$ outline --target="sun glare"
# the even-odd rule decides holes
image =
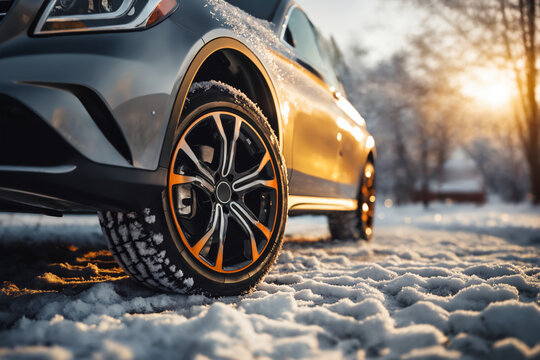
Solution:
[[[462,93],[476,102],[480,105],[486,106],[492,108],[497,108],[507,106],[515,95],[514,84],[511,75],[507,72],[495,69],[483,68],[472,72],[463,78]]]

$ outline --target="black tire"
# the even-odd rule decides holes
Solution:
[[[132,278],[153,289],[180,293],[199,292],[214,296],[235,295],[248,292],[263,278],[277,258],[282,242],[287,216],[287,203],[288,189],[285,163],[279,149],[277,137],[259,108],[241,92],[225,84],[212,81],[193,84],[176,131],[175,148],[170,160],[169,185],[163,192],[162,197],[142,210],[128,213],[99,212],[100,221],[111,251],[117,261]],[[202,168],[209,173],[216,162],[215,179],[207,179],[207,187],[202,186],[203,181],[198,178],[189,182],[172,182],[177,178],[188,178],[185,174]],[[264,152],[254,176],[246,170],[240,179],[239,163],[254,161]],[[211,118],[219,130],[220,139],[213,133],[202,136],[211,124]],[[211,140],[214,145],[210,161],[201,149]],[[198,151],[194,158],[185,158],[192,147]],[[213,263],[209,260],[217,245],[218,251]],[[254,206],[263,216],[254,215]],[[239,152],[248,148],[246,144],[252,144],[253,149]],[[263,177],[270,176],[270,180],[256,180]],[[198,239],[194,234],[205,234]],[[231,136],[232,123],[235,130]]]
[[[360,187],[358,198],[358,209],[355,211],[332,214],[328,216],[328,221],[331,235],[334,240],[364,240],[368,241],[372,239],[373,233],[373,228],[375,205],[375,169],[372,161],[368,160],[362,172]]]

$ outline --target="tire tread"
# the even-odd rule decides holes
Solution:
[[[191,292],[201,292],[212,296],[221,295],[242,294],[247,293],[260,283],[275,262],[280,251],[287,215],[287,204],[288,188],[285,161],[280,151],[276,151],[281,169],[285,191],[284,196],[283,212],[277,237],[269,254],[270,258],[263,270],[251,278],[248,285],[244,284],[235,286],[231,284],[226,287],[222,285],[211,288],[198,284],[196,273],[185,263],[177,261],[171,261],[166,252],[172,248],[166,242],[172,242],[163,210],[163,205],[160,210],[156,204],[141,211],[125,213],[121,212],[103,211],[98,213],[102,229],[108,241],[108,246],[114,258],[127,274],[140,283],[150,288],[161,291],[182,293]],[[197,96],[201,92],[219,92],[233,99],[236,105],[255,114],[259,119],[257,123],[274,149],[280,149],[278,138],[259,107],[255,104],[244,94],[228,85],[215,81],[194,84],[189,94],[190,98]],[[189,113],[193,104],[188,97],[184,112]]]

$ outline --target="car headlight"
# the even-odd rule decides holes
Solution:
[[[59,33],[101,31],[128,30],[146,28],[158,22],[173,12],[178,6],[177,0],[50,0],[36,25],[34,34],[39,35]]]

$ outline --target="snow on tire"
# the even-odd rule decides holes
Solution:
[[[281,246],[287,215],[287,180],[284,160],[280,152],[277,138],[260,109],[240,91],[220,82],[212,81],[192,85],[178,128],[175,149],[171,156],[167,188],[162,197],[142,211],[123,213],[107,211],[99,213],[102,228],[108,240],[110,250],[123,269],[135,280],[154,289],[176,292],[196,291],[216,295],[231,295],[247,292],[261,280],[275,261]]]
[[[163,240],[163,234],[157,229],[153,230],[149,225],[153,224],[148,220],[156,217],[150,213],[150,209],[146,208],[140,213],[132,212],[127,214],[119,212],[106,211],[98,213],[102,229],[108,240],[108,246],[113,256],[126,273],[139,282],[152,288],[164,291],[182,292],[194,285],[192,278],[184,277],[182,270],[176,269],[167,256],[167,248],[162,248]]]

